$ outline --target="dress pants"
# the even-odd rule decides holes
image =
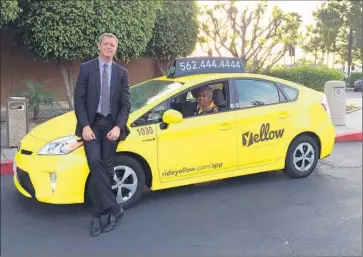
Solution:
[[[90,198],[93,209],[92,217],[99,217],[110,212],[116,214],[120,211],[120,207],[117,203],[115,196],[111,188],[111,183],[114,173],[114,159],[116,150],[119,140],[111,141],[107,139],[107,135],[115,125],[111,115],[105,117],[101,115],[97,114],[94,123],[90,126],[95,136],[95,139],[88,141],[84,141],[85,152],[90,170],[90,178],[88,186],[88,194]]]

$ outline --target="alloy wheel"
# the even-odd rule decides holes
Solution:
[[[117,166],[114,168],[115,174],[113,178],[114,179],[113,183],[112,188],[116,196],[116,199],[119,204],[121,204],[127,201],[132,198],[132,197],[135,193],[137,189],[138,182],[136,172],[131,168],[127,166]]]
[[[312,145],[308,143],[304,142],[304,143],[299,144],[296,148],[293,154],[293,164],[296,169],[300,172],[306,172],[314,165],[315,157],[315,151]]]

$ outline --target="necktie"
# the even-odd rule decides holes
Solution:
[[[110,112],[110,96],[109,92],[108,75],[108,71],[107,66],[108,66],[105,62],[104,66],[102,78],[102,83],[101,102],[101,114],[106,117]]]

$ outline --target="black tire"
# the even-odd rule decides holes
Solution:
[[[358,89],[356,88],[354,88],[354,92],[358,92]]]
[[[310,136],[306,135],[301,135],[294,139],[290,145],[286,157],[284,173],[291,178],[304,178],[310,175],[316,168],[319,158],[320,153],[319,149],[318,144],[315,139]],[[297,149],[299,146],[303,146],[304,151],[309,145],[314,153],[313,161],[311,162],[311,166],[307,169],[303,171],[299,170],[299,166],[302,167],[302,161],[296,162],[296,166],[294,163],[294,153],[297,157],[301,157],[300,156],[301,151]],[[308,156],[311,157],[311,155]],[[306,165],[306,160],[305,163]]]
[[[131,157],[122,155],[120,156],[116,156],[115,165],[115,167],[120,166],[125,166],[129,167],[135,172],[137,180],[137,186],[136,190],[132,196],[131,197],[131,198],[121,204],[124,209],[128,209],[135,205],[139,200],[143,194],[144,189],[145,185],[145,173],[140,163],[135,159]]]

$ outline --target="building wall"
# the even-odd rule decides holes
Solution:
[[[50,61],[46,62],[41,60],[37,60],[33,54],[25,49],[19,46],[18,42],[18,38],[15,32],[7,29],[0,30],[1,36],[1,50],[0,54],[1,58],[1,102],[2,110],[6,105],[8,96],[13,96],[18,92],[26,91],[27,89],[25,82],[25,79],[29,79],[44,83],[44,90],[56,93],[57,97],[59,101],[66,101],[67,99],[62,75],[56,61]],[[128,69],[131,85],[156,77],[160,75],[156,66],[149,58],[141,58],[127,63],[120,62],[121,65]],[[71,64],[74,70],[74,79],[76,81],[81,61],[76,61]]]

